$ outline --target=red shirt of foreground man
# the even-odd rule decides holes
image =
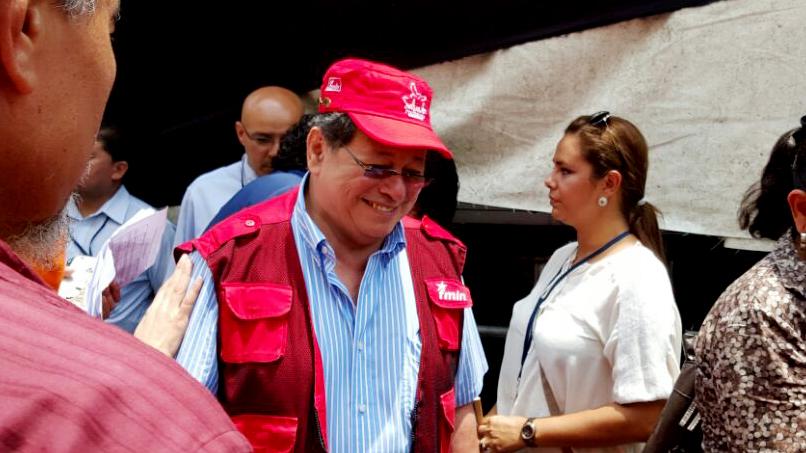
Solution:
[[[0,240],[0,383],[0,451],[208,451],[213,452],[248,451],[243,438],[232,426],[214,398],[171,360],[154,349],[145,346],[137,339],[90,317],[56,295]]]
[[[66,236],[64,207],[86,167],[116,71],[110,38],[119,9],[118,0],[0,0],[0,207],[0,451],[64,452],[149,452],[248,451],[249,446],[211,396],[168,357],[138,341],[138,337],[171,355],[172,344],[182,324],[179,316],[189,304],[183,297],[190,271],[186,259],[158,293],[139,326],[137,338],[90,317],[57,296],[31,269],[58,270]]]

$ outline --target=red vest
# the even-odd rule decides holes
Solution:
[[[321,357],[313,327],[305,284],[290,221],[298,190],[286,194],[246,209],[218,224],[202,236],[179,247],[184,253],[195,249],[205,258],[213,275],[219,300],[219,399],[235,423],[258,451],[314,452],[327,450],[325,393]],[[432,221],[405,218],[403,222],[417,305],[422,346],[415,406],[412,416],[413,452],[449,452],[455,416],[454,383],[462,332],[463,309],[472,305],[469,291],[460,283],[465,254],[465,246]]]

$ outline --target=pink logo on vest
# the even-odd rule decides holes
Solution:
[[[426,279],[426,285],[430,299],[439,306],[447,308],[457,308],[472,306],[472,301],[469,289],[463,285],[458,280],[447,278],[437,278]]]
[[[410,94],[402,96],[404,103],[404,108],[408,117],[423,121],[428,113],[427,105],[428,97],[420,93],[416,86],[415,82],[410,82]]]
[[[465,291],[457,290],[448,290],[448,285],[444,281],[440,281],[437,285],[438,299],[446,301],[465,301],[469,299]]]

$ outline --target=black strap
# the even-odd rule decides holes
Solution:
[[[580,266],[601,254],[630,234],[630,231],[624,231],[612,239],[595,251],[579,261],[564,272],[562,272],[562,267],[549,282],[547,289],[539,298],[533,310],[527,325],[522,354],[521,365],[517,379],[520,379],[524,364],[528,354],[529,348],[533,339],[533,327],[535,319],[539,310],[542,305],[548,298],[554,289],[563,279]]]
[[[100,227],[92,236],[88,244],[88,250],[85,250],[79,242],[73,237],[72,233],[69,234],[70,239],[83,255],[90,256],[94,256],[92,253],[92,243],[97,237],[105,228],[110,218],[108,215]]]

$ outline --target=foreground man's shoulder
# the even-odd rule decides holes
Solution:
[[[9,294],[7,285],[0,283],[0,366],[4,371],[3,384],[0,388],[0,426],[5,427],[0,443],[17,445],[24,449],[46,449],[50,446],[62,445],[77,449],[157,451],[194,451],[206,449],[208,445],[228,445],[227,451],[249,451],[247,445],[213,396],[194,380],[172,360],[143,344],[125,332],[96,320],[34,288],[22,288]]]

